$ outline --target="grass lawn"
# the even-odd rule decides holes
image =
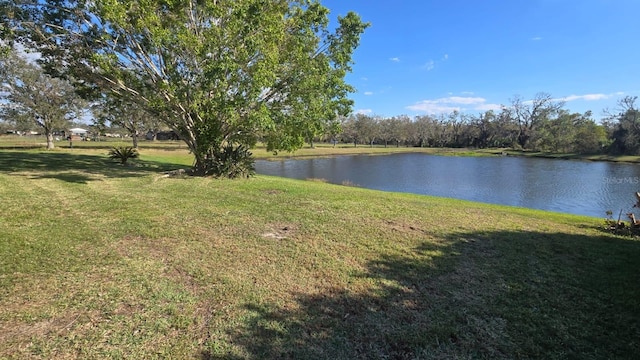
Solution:
[[[601,219],[407,194],[389,193],[323,183],[259,176],[245,181],[163,176],[163,171],[191,165],[191,157],[182,149],[143,148],[134,166],[121,166],[107,159],[104,148],[80,148],[47,152],[36,150],[0,150],[0,359],[94,358],[295,359],[444,359],[460,358],[549,359],[635,359],[640,353],[640,240],[603,232]]]

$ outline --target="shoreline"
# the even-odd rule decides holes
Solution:
[[[306,146],[293,152],[278,152],[277,154],[267,151],[265,147],[260,144],[251,149],[256,160],[272,160],[338,156],[347,155],[382,155],[400,153],[420,153],[443,156],[519,156],[566,160],[600,161],[630,163],[640,163],[640,156],[632,155],[586,154],[545,152],[541,151],[518,150],[510,148],[488,148],[484,149],[470,148],[401,147],[377,145],[371,146],[363,144],[356,147],[351,144],[342,143],[336,146],[330,144],[318,143],[312,148]],[[0,136],[0,151],[34,151],[45,150],[45,144],[40,137],[30,137]],[[55,143],[56,147],[53,151],[104,151],[113,146],[131,146],[131,139],[115,141],[111,140],[92,142],[81,142],[69,148],[67,141],[59,141]],[[185,157],[190,157],[189,150],[182,141],[151,141],[140,139],[139,146],[140,151],[184,153]]]
[[[586,154],[562,153],[557,153],[537,151],[530,151],[516,150],[508,148],[491,148],[483,149],[461,148],[439,148],[389,147],[374,146],[348,147],[349,146],[330,147],[321,145],[314,148],[305,147],[292,153],[283,153],[273,154],[268,152],[262,147],[254,149],[254,156],[256,160],[281,160],[315,158],[351,155],[386,155],[404,153],[422,153],[430,155],[447,156],[487,157],[496,156],[510,156],[531,157],[564,160],[599,161],[621,163],[631,163],[640,164],[640,156],[628,155]]]

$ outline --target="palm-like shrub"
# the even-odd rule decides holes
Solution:
[[[126,164],[129,159],[138,158],[139,154],[135,148],[127,146],[119,146],[117,147],[113,147],[109,150],[108,155],[109,158],[117,160],[122,164]]]
[[[236,147],[230,144],[214,151],[215,155],[209,165],[210,173],[206,175],[212,175],[216,177],[237,178],[247,178],[253,176],[255,173],[254,161],[248,147],[243,145],[239,145]]]

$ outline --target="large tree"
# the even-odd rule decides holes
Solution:
[[[359,137],[368,143],[371,148],[376,140],[380,137],[380,118],[376,116],[372,116],[360,113],[355,115],[355,128],[359,135]]]
[[[159,117],[186,142],[195,157],[194,174],[226,175],[218,173],[230,159],[226,156],[253,145],[262,136],[270,150],[294,150],[304,145],[304,137],[341,114],[349,114],[352,103],[346,96],[354,90],[343,79],[350,69],[352,54],[366,25],[354,12],[338,18],[337,27],[331,32],[327,9],[314,0],[155,0],[139,1],[117,0],[19,0],[17,13],[30,15],[30,20],[12,26],[24,32],[41,52],[47,69],[56,75],[71,75],[87,88],[97,93],[110,91],[125,95],[149,112]]]
[[[437,120],[428,115],[422,115],[417,117],[416,117],[414,122],[415,128],[414,136],[419,147],[428,147],[433,145],[433,139],[435,136],[437,125]]]
[[[36,64],[27,60],[17,52],[13,51],[0,62],[0,82],[3,88],[0,94],[5,105],[0,108],[1,117],[7,119],[19,127],[31,129],[34,125],[46,135],[47,149],[54,149],[54,130],[65,130],[70,121],[78,118],[82,115],[84,103],[76,94],[73,86],[67,81],[49,76]]]
[[[518,132],[517,143],[524,149],[529,148],[530,140],[536,135],[536,131],[542,127],[545,123],[559,112],[564,107],[564,102],[554,99],[548,93],[537,93],[533,100],[523,101],[518,95],[512,99],[511,109],[514,119],[518,126]]]

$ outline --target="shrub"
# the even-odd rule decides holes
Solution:
[[[209,166],[210,172],[208,175],[212,175],[216,177],[237,178],[246,178],[255,175],[254,159],[252,158],[252,154],[246,146],[242,145],[235,147],[233,145],[229,144],[217,150],[212,160],[210,160],[212,166]]]
[[[139,154],[135,148],[126,146],[119,146],[117,147],[112,147],[109,151],[108,156],[109,158],[118,160],[122,165],[126,164],[129,159],[138,158]]]

